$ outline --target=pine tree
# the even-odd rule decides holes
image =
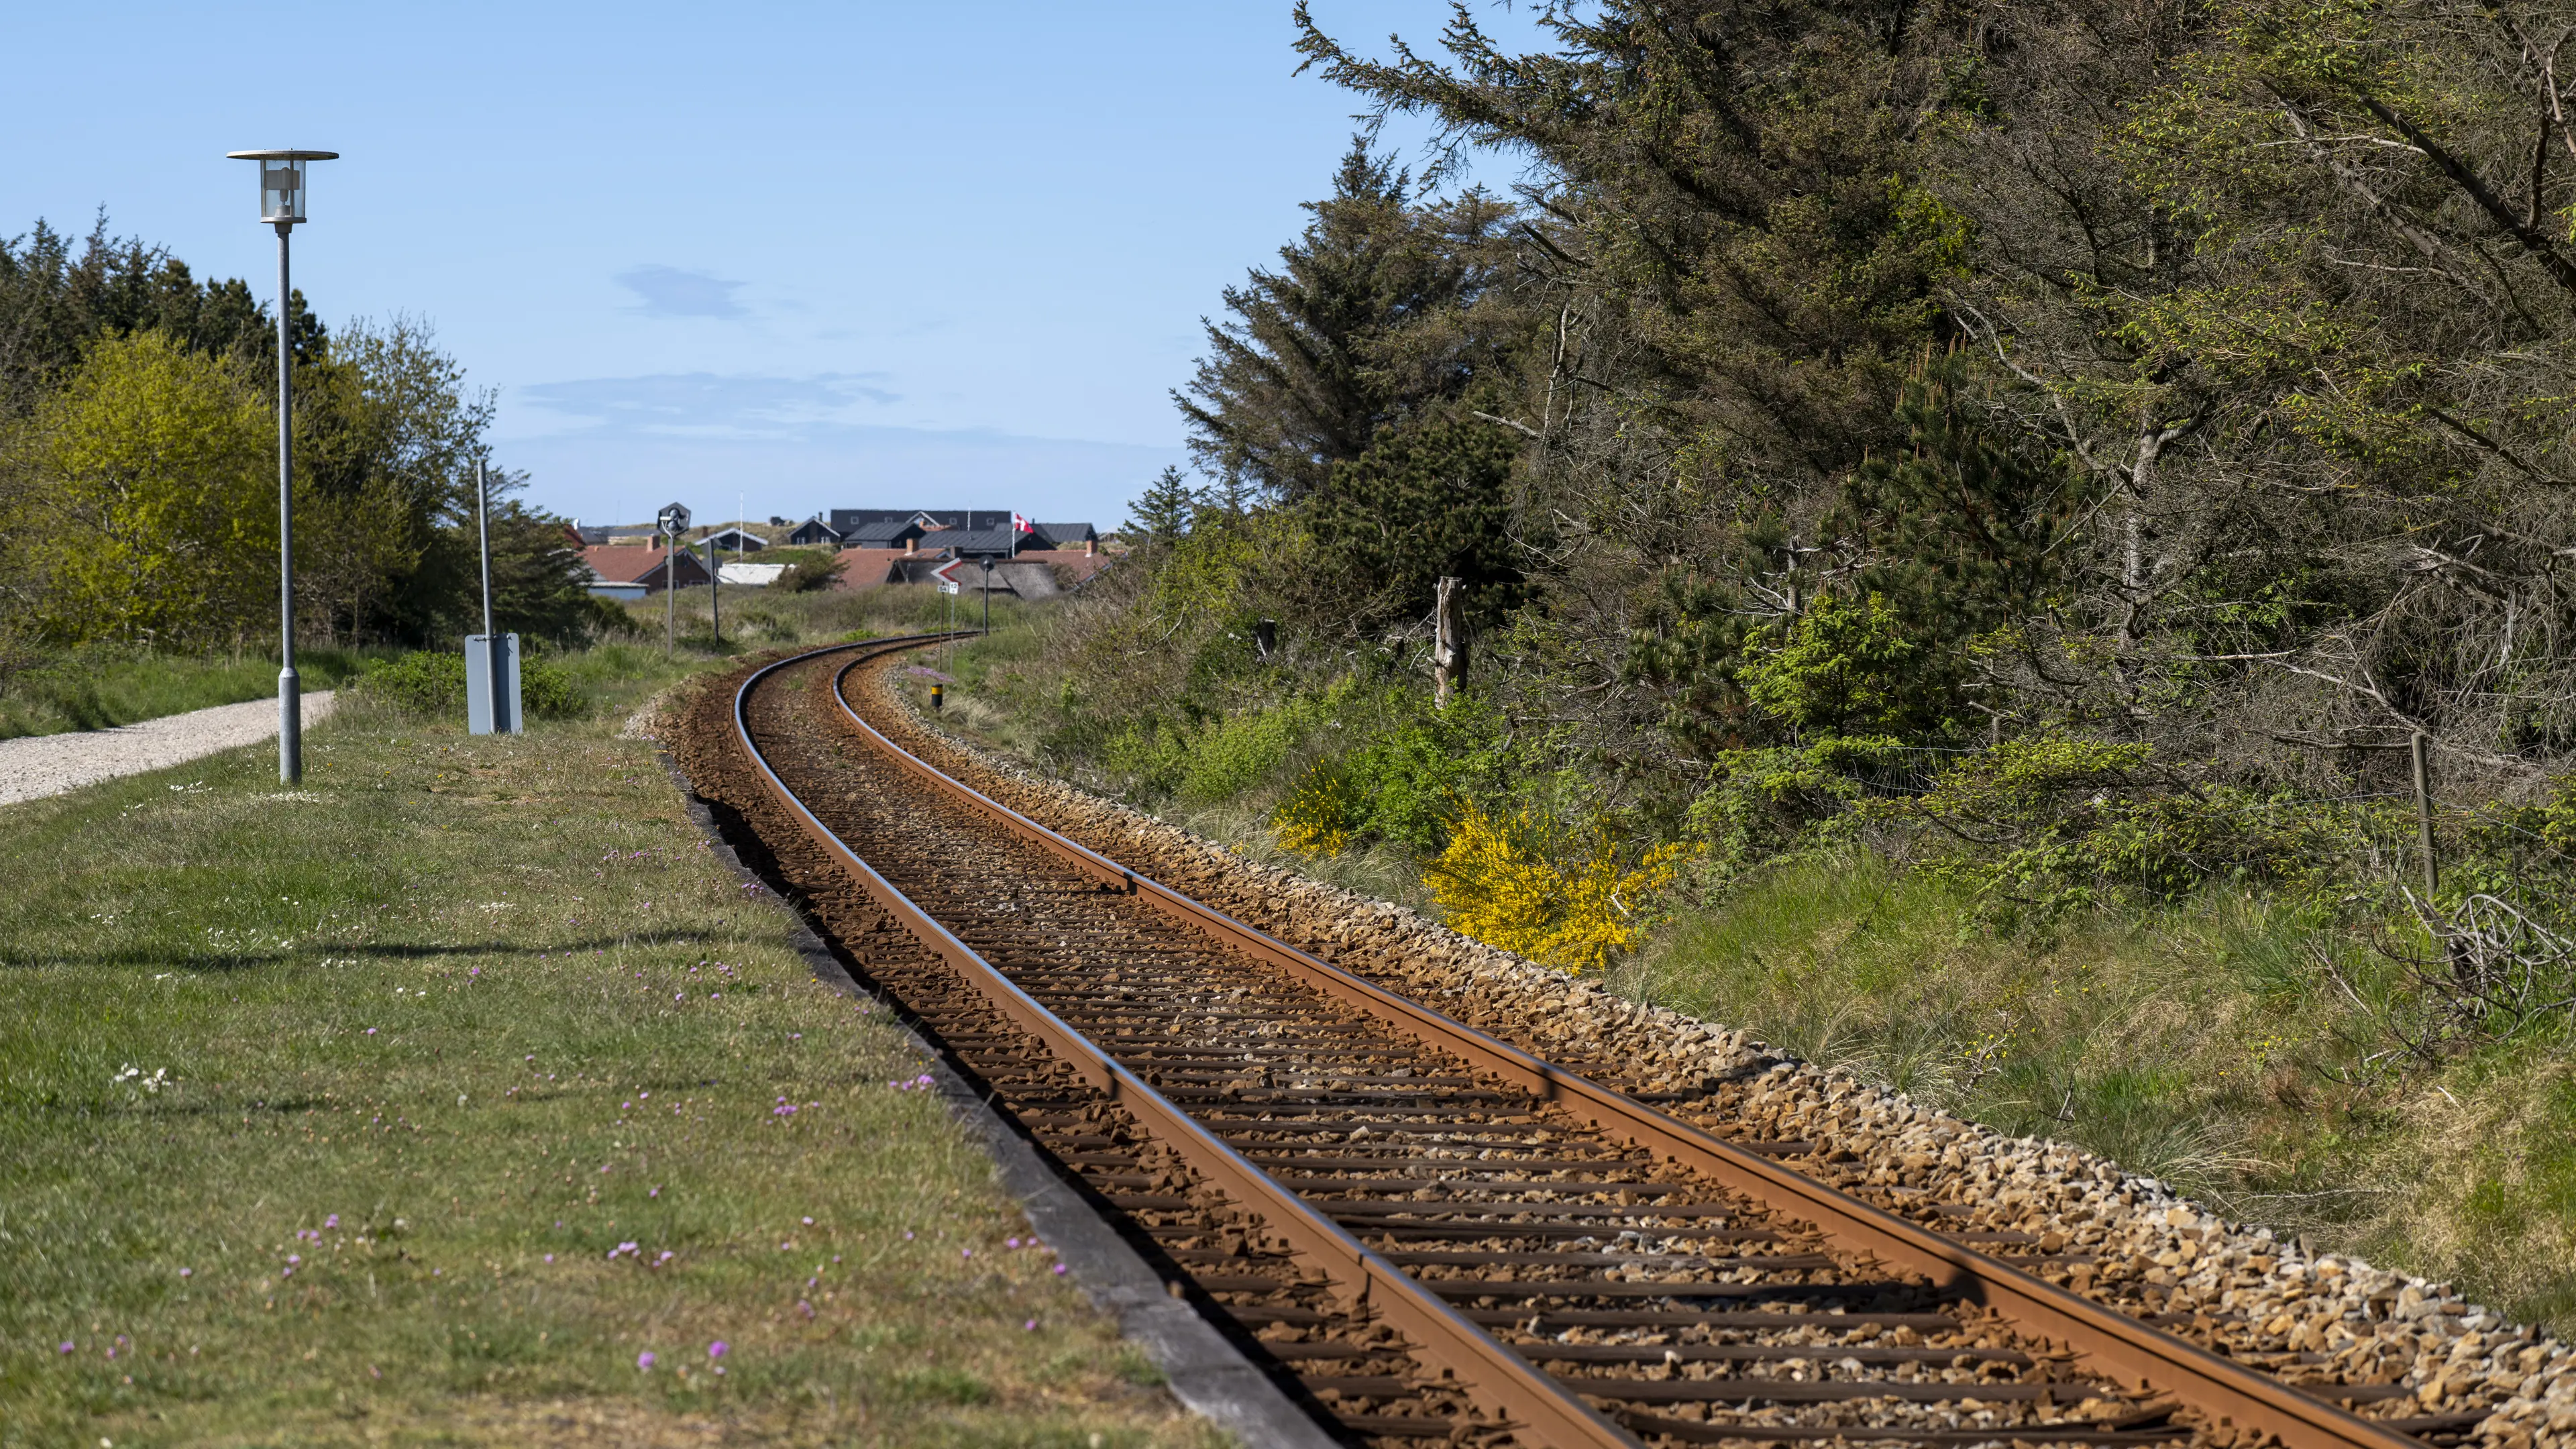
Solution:
[[[1167,466],[1137,499],[1130,501],[1127,531],[1140,543],[1170,544],[1189,532],[1202,506],[1202,494],[1190,486],[1178,466]]]
[[[1334,465],[1361,456],[1385,428],[1429,403],[1457,396],[1485,369],[1494,350],[1472,328],[1459,338],[1440,333],[1429,348],[1407,345],[1434,333],[1416,324],[1474,305],[1492,284],[1498,262],[1493,241],[1509,209],[1476,190],[1438,206],[1414,207],[1406,201],[1411,179],[1355,142],[1340,164],[1331,197],[1306,205],[1314,218],[1298,241],[1282,249],[1278,271],[1253,270],[1246,283],[1223,293],[1228,321],[1206,323],[1208,348],[1187,391],[1172,396],[1192,427],[1191,450],[1203,471],[1283,502],[1301,502],[1321,489]]]
[[[2072,524],[2079,485],[2065,468],[1998,434],[1973,398],[1962,397],[1965,369],[1943,360],[1907,384],[1898,412],[1911,440],[1907,456],[1870,460],[1851,477],[1837,522],[1844,533],[1863,542],[1880,560],[1861,575],[1861,590],[1885,593],[1916,634],[1949,642],[1960,641],[2041,609],[2061,578],[2065,555],[2052,549]]]

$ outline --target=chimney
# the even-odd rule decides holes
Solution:
[[[1084,543],[1084,550],[1086,558],[1096,556],[1097,543],[1096,539],[1087,538]]]
[[[918,552],[919,534],[908,535],[905,541],[905,556],[917,556]]]

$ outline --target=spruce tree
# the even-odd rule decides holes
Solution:
[[[1172,396],[1192,428],[1191,449],[1202,470],[1278,501],[1300,503],[1321,490],[1334,466],[1367,452],[1382,428],[1464,390],[1483,370],[1491,350],[1479,335],[1437,336],[1433,347],[1408,346],[1418,324],[1474,305],[1492,284],[1499,261],[1493,241],[1509,210],[1479,191],[1424,208],[1408,204],[1409,177],[1355,142],[1339,166],[1331,196],[1306,205],[1314,218],[1297,242],[1282,249],[1278,270],[1253,270],[1246,283],[1223,293],[1227,321],[1206,323],[1208,347],[1187,390]]]
[[[1201,494],[1190,486],[1178,466],[1167,466],[1137,499],[1130,501],[1127,529],[1137,543],[1170,544],[1189,532],[1201,504]]]

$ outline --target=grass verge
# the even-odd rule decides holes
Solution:
[[[2393,996],[2393,966],[2350,935],[2247,889],[2215,888],[2167,907],[2078,913],[2045,932],[1993,933],[1964,893],[1867,852],[1777,864],[1678,920],[1645,956],[1612,975],[1623,994],[1746,1029],[1815,1062],[1850,1068],[2002,1132],[2074,1142],[2249,1220],[2405,1271],[2454,1282],[2517,1319],[2576,1331],[2576,1084],[2561,1031],[2496,1043],[2435,1066],[2400,1061],[2378,1006]]]
[[[520,1443],[589,1434],[625,1443],[1198,1444],[1214,1437],[1155,1388],[1155,1372],[1082,1304],[993,1184],[988,1162],[928,1093],[896,1087],[921,1069],[878,1015],[814,984],[785,944],[788,915],[716,865],[645,742],[616,737],[621,714],[661,676],[594,660],[595,718],[481,740],[359,706],[312,733],[307,784],[281,792],[257,748],[6,809],[0,866],[18,885],[0,905],[0,1444]]]
[[[78,657],[48,668],[19,674],[0,695],[0,739],[111,727],[215,706],[276,697],[278,665],[274,658],[145,654]],[[312,648],[298,651],[298,675],[307,693],[340,688],[369,664],[393,652],[379,649]]]

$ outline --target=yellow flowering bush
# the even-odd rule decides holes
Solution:
[[[1634,949],[1643,939],[1656,897],[1669,887],[1691,848],[1677,843],[1655,846],[1632,865],[1623,862],[1611,832],[1598,830],[1574,852],[1550,854],[1544,824],[1526,813],[1499,817],[1471,803],[1462,809],[1447,847],[1426,873],[1425,882],[1448,922],[1465,935],[1542,963],[1578,973],[1603,969],[1613,955]]]
[[[1319,762],[1304,772],[1294,790],[1274,810],[1271,821],[1274,837],[1286,848],[1319,858],[1338,854],[1347,848],[1364,803],[1347,773],[1332,762]]]

